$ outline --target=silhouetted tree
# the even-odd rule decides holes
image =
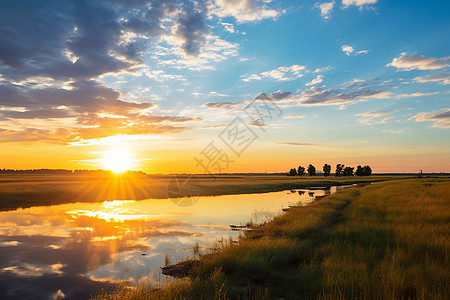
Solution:
[[[297,171],[297,175],[299,176],[303,176],[305,173],[305,168],[301,166],[299,166]]]
[[[354,174],[354,168],[352,167],[345,167],[343,171],[343,176],[353,176]]]
[[[371,176],[372,172],[372,170],[370,166],[368,165],[366,166],[364,166],[363,169],[363,176]]]
[[[291,168],[293,169],[290,169],[289,174],[289,176],[296,176],[297,174],[297,172],[295,168]]]
[[[356,176],[371,176],[372,172],[372,171],[369,165],[362,167],[359,165],[358,165],[356,170],[355,173]]]
[[[356,170],[355,172],[355,176],[364,176],[364,169],[360,166],[362,165],[358,165]]]
[[[342,164],[337,164],[336,166],[336,170],[335,175],[336,177],[340,177],[344,174],[341,173],[343,173],[344,165]]]
[[[307,171],[309,175],[310,176],[314,176],[316,172],[316,169],[311,163],[308,167]]]
[[[331,170],[331,166],[327,164],[324,164],[323,169],[323,174],[325,177],[330,176]]]

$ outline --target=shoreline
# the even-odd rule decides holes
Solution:
[[[266,224],[246,233],[238,244],[230,244],[210,255],[203,255],[199,259],[178,263],[189,279],[171,280],[164,289],[143,285],[136,288],[121,288],[108,295],[98,295],[95,299],[248,299],[345,299],[355,297],[367,299],[407,298],[447,299],[450,295],[447,288],[450,265],[450,247],[448,223],[450,216],[450,202],[448,198],[450,178],[423,178],[390,181],[354,189],[346,189],[305,206],[295,206]]]
[[[78,178],[59,176],[46,176],[38,177],[32,174],[32,179],[28,176],[20,176],[12,179],[0,178],[0,211],[6,211],[37,206],[43,206],[82,202],[99,202],[119,200],[170,199],[182,198],[190,194],[186,190],[168,194],[174,177],[154,178],[146,176],[114,177],[84,177]],[[200,197],[242,194],[264,193],[311,187],[325,187],[347,185],[356,183],[373,182],[411,178],[402,176],[374,176],[368,177],[322,177],[318,176],[314,178],[309,177],[293,178],[286,176],[218,176],[211,178],[200,177],[195,179],[193,185],[199,186],[201,191]],[[176,177],[182,181],[188,177]],[[126,185],[127,189],[119,188]]]

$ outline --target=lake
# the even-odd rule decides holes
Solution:
[[[147,282],[157,285],[165,282],[166,278],[161,272],[161,268],[167,263],[175,263],[198,255],[198,248],[202,254],[219,248],[226,242],[237,241],[242,232],[231,229],[230,225],[260,224],[269,220],[291,205],[306,205],[314,201],[315,197],[335,192],[346,187],[333,187],[327,190],[308,190],[304,189],[258,194],[229,195],[210,197],[200,197],[194,205],[187,207],[176,206],[170,199],[152,199],[136,201],[116,201],[89,203],[78,203],[50,206],[43,206],[0,212],[0,299],[61,299],[66,298],[83,299],[96,294],[101,289],[108,289],[120,281],[130,285]]]

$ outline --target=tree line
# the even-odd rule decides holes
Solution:
[[[369,165],[364,166],[358,165],[355,172],[354,167],[346,166],[343,164],[336,164],[335,177],[361,176],[371,176],[372,170]],[[309,176],[316,176],[316,168],[311,163],[307,168],[300,166],[297,168],[293,168],[288,172],[287,176],[302,176],[306,174],[305,171],[307,172]],[[331,165],[325,163],[323,167],[323,175],[326,177],[331,175]]]

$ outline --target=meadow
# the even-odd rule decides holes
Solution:
[[[301,188],[313,186],[321,186],[344,185],[361,182],[373,182],[403,177],[399,176],[345,177],[340,178],[319,176],[311,177],[265,176],[234,176],[228,175],[212,176],[202,175],[191,177],[184,175],[171,176],[163,175],[126,174],[91,175],[0,175],[0,210],[8,210],[43,205],[52,205],[77,202],[99,202],[115,200],[138,200],[152,198],[162,199],[168,197],[168,190],[171,198],[189,196],[189,186],[199,187],[200,195],[207,196],[278,191],[295,188]]]
[[[118,287],[114,293],[100,293],[94,299],[450,299],[450,183],[450,178],[417,178],[382,182],[360,188],[348,189],[321,199],[309,206],[292,208],[266,225],[256,227],[246,233],[237,244],[230,244],[213,254],[201,256],[199,260],[193,260],[189,278],[171,280],[164,289],[155,288],[150,285],[141,285],[136,288]]]

